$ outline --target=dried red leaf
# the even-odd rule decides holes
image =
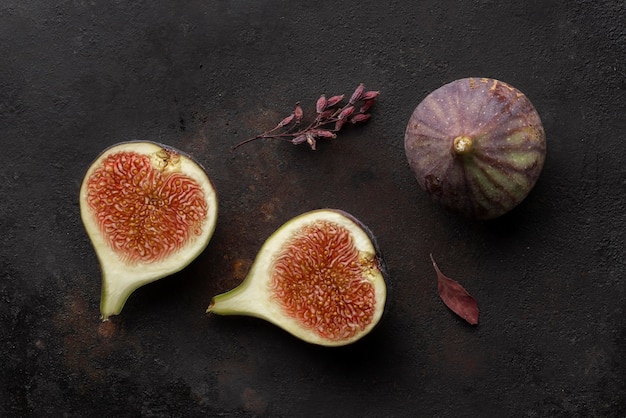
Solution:
[[[478,324],[479,314],[479,309],[476,300],[456,281],[444,275],[440,270],[431,254],[430,256],[438,278],[438,292],[440,297],[446,306],[470,324],[474,325]]]

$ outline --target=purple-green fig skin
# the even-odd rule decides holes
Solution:
[[[361,228],[366,234],[372,243],[375,251],[375,257],[377,265],[383,276],[387,285],[389,292],[390,282],[390,276],[389,271],[386,264],[379,244],[377,238],[367,225],[366,225],[357,218],[349,213],[339,209],[327,209],[338,213],[351,220]]]
[[[449,209],[475,219],[491,219],[502,215],[517,206],[527,195],[534,186],[542,170],[546,152],[545,133],[539,115],[527,97],[517,89],[503,82],[487,78],[464,78],[449,83],[432,92],[417,107],[410,118],[405,134],[405,149],[408,160],[420,186],[429,193],[434,200]]]

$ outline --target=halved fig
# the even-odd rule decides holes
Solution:
[[[517,89],[503,82],[487,78],[464,78],[452,82],[441,87],[430,94],[417,106],[410,119],[405,134],[405,149],[408,161],[421,187],[429,193],[433,199],[445,207],[471,218],[490,219],[504,214],[519,204],[534,186],[542,170],[546,152],[545,134],[539,115],[527,97]]]
[[[340,210],[324,209],[312,211],[291,219],[280,228],[264,243],[244,281],[237,288],[213,298],[206,312],[224,315],[247,315],[267,320],[306,342],[327,346],[339,346],[354,342],[366,335],[377,325],[384,311],[387,293],[385,279],[386,269],[374,238],[369,229],[352,216]]]
[[[217,194],[204,169],[188,155],[167,146],[152,142],[131,141],[117,144],[105,150],[90,166],[83,180],[80,192],[81,217],[99,260],[102,271],[101,315],[103,320],[120,313],[127,299],[134,290],[141,286],[181,270],[199,255],[206,247],[215,229],[218,210]]]

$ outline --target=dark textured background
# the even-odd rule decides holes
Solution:
[[[143,416],[148,417],[247,416],[463,417],[626,416],[626,285],[625,278],[626,169],[623,161],[626,138],[626,6],[623,1],[333,1],[58,1],[3,0],[0,6],[0,229],[0,416]],[[99,336],[100,269],[79,217],[78,188],[89,163],[107,146],[128,139],[157,140],[189,152],[205,165],[221,196],[217,231],[205,252],[183,272],[136,290],[115,322],[119,332],[109,338]],[[392,295],[385,319],[371,335],[349,347],[330,349],[307,345],[269,324],[250,318],[205,316],[211,297],[240,283],[262,243],[284,220],[318,207],[336,207],[356,215],[376,233],[392,275]],[[442,211],[417,186],[404,155],[403,133],[410,114],[427,93],[452,80],[469,76],[494,77],[513,85],[527,94],[541,115],[547,135],[548,153],[543,174],[530,196],[510,214],[492,222],[472,222]],[[359,81],[382,93],[371,121],[321,145],[316,152],[281,142],[259,141],[230,153],[232,144],[274,125],[300,99],[308,112],[319,94],[350,94]],[[447,310],[436,295],[436,278],[428,257],[432,251],[444,273],[461,281],[480,302],[481,325],[471,328]]]

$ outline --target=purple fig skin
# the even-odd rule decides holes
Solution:
[[[347,218],[351,220],[361,228],[366,234],[369,238],[375,250],[376,263],[383,276],[384,279],[387,284],[387,291],[390,292],[390,274],[387,266],[384,260],[383,254],[381,250],[380,246],[376,237],[369,227],[362,222],[357,218],[349,213],[339,209],[334,209],[328,208],[325,210],[333,211],[341,214]]]
[[[432,92],[417,106],[410,119],[405,132],[405,150],[409,164],[415,175],[419,184],[434,200],[443,206],[470,218],[479,219],[492,219],[507,213],[521,202],[535,185],[544,165],[546,150],[545,134],[541,120],[535,108],[523,93],[506,83],[490,78],[464,78],[449,83]]]

